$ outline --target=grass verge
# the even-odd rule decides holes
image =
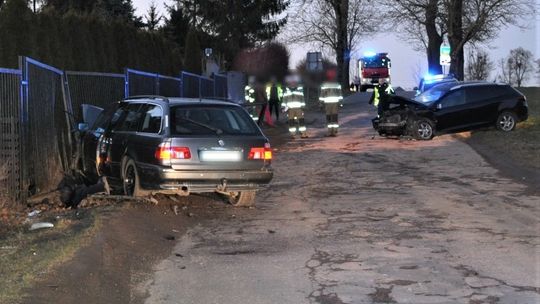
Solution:
[[[40,219],[40,221],[54,222],[55,228],[32,231],[28,231],[28,226],[17,227],[6,236],[0,236],[0,303],[18,303],[24,296],[25,290],[56,266],[70,259],[78,249],[89,243],[100,225],[96,211],[86,210],[77,211],[73,210],[62,214],[52,214]]]
[[[467,141],[473,145],[482,145],[501,154],[501,158],[510,158],[513,162],[530,169],[540,169],[540,132],[540,87],[529,87],[527,88],[518,88],[522,93],[526,95],[529,106],[529,117],[527,121],[518,124],[514,132],[503,133],[494,129],[485,130],[472,132],[471,136]]]

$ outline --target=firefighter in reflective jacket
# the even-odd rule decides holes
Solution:
[[[299,133],[301,136],[301,138],[308,138],[307,129],[305,124],[304,115],[305,100],[304,99],[303,88],[299,84],[298,78],[293,76],[289,76],[286,80],[288,86],[283,96],[283,105],[287,108],[288,122],[289,132],[293,137]]]
[[[391,85],[386,82],[382,79],[379,80],[379,86],[375,87],[373,93],[369,102],[369,104],[373,104],[377,108],[378,116],[379,118],[387,108],[392,94],[393,96],[395,93]]]
[[[252,119],[256,122],[258,121],[258,114],[256,110],[256,106],[254,105],[255,101],[255,78],[251,75],[248,80],[248,84],[245,87],[245,101],[246,109],[250,115]]]
[[[339,126],[338,121],[338,113],[339,105],[342,99],[343,99],[340,84],[336,82],[324,82],[321,87],[320,99],[322,103],[324,103],[325,108],[328,131],[328,136],[336,136],[338,131]]]
[[[272,112],[275,112],[277,122],[279,119],[279,113],[281,105],[283,94],[283,90],[280,84],[278,84],[276,79],[277,78],[273,77],[270,83],[267,85],[266,90],[270,115],[271,118]]]

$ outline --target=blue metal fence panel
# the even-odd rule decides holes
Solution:
[[[125,78],[125,74],[102,73],[65,71],[68,85],[71,102],[73,109],[74,118],[76,122],[82,122],[82,104],[89,104],[103,108],[110,104],[123,99],[125,93],[124,89]]]
[[[159,90],[158,94],[163,96],[170,97],[181,97],[182,95],[182,82],[181,78],[171,77],[162,75],[158,75]]]
[[[210,78],[200,76],[202,77],[199,78],[200,82],[200,97],[203,98],[208,98],[215,97],[214,86],[214,80]]]
[[[221,75],[215,74],[213,75],[214,83],[214,96],[218,98],[222,98],[224,99],[228,98],[228,94],[227,77],[226,75]]]
[[[182,84],[182,97],[197,98],[201,97],[200,84],[200,75],[190,73],[186,72],[182,72],[181,74]]]
[[[63,72],[56,68],[47,65],[30,58],[21,57],[22,77],[22,112],[24,159],[29,161],[23,162],[25,182],[30,195],[54,190],[63,177],[65,171],[69,169],[72,155],[70,137],[70,127],[68,118],[71,112],[71,107],[66,102]]]
[[[22,71],[18,70],[0,68],[0,207],[9,205],[20,202],[25,199],[23,188],[23,173],[21,169],[22,149],[20,115],[21,117],[21,96],[20,92]]]
[[[126,69],[126,84],[125,97],[140,95],[159,95],[159,84],[158,80],[159,74],[146,72],[130,69]]]

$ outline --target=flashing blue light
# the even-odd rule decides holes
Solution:
[[[373,57],[377,55],[375,52],[371,51],[367,51],[363,53],[364,57]]]
[[[424,77],[424,82],[427,83],[431,83],[444,79],[444,75],[442,74],[432,75],[428,73]]]

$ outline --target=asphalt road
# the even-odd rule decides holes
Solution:
[[[180,238],[171,255],[156,265],[151,279],[137,287],[138,291],[149,295],[145,303],[249,303],[253,304],[272,303],[475,303],[540,303],[540,197],[524,193],[525,186],[503,177],[467,145],[451,136],[442,136],[428,142],[376,138],[369,122],[375,112],[364,103],[368,95],[357,95],[347,101],[340,118],[341,130],[337,138],[324,137],[323,113],[310,113],[310,139],[292,141],[276,151],[274,165],[276,172],[272,185],[258,194],[257,208],[251,209],[229,209],[215,218],[202,221]]]

